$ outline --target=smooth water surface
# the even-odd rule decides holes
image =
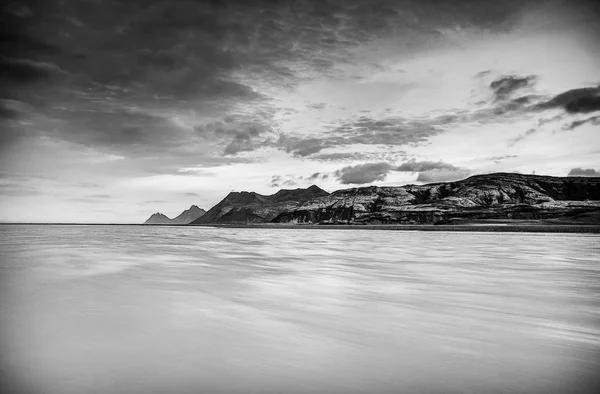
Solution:
[[[360,230],[244,229],[122,226],[56,226],[2,225],[0,229],[0,343],[2,392],[62,394],[97,393],[588,393],[598,392],[596,376],[600,370],[600,236],[583,234],[465,233]]]

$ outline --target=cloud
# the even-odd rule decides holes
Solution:
[[[572,130],[583,125],[588,124],[596,125],[600,125],[600,114],[599,116],[595,116],[585,119],[573,121],[562,128],[565,130]]]
[[[230,117],[226,122],[221,122],[211,123],[201,127],[196,127],[194,130],[209,138],[215,138],[219,140],[225,139],[233,137],[223,151],[223,156],[230,156],[242,152],[255,150],[266,145],[264,137],[260,141],[257,137],[271,136],[275,135],[275,132],[269,123],[270,118],[268,115],[263,118],[255,121],[237,120]]]
[[[178,125],[169,118],[159,114],[154,114],[139,108],[116,108],[97,106],[93,109],[83,106],[79,108],[75,107],[70,108],[49,110],[47,114],[49,123],[57,124],[57,136],[64,140],[84,144],[91,144],[97,146],[108,146],[118,150],[126,150],[131,153],[130,149],[146,147],[163,148],[181,143],[182,127]]]
[[[11,58],[3,56],[0,56],[0,67],[2,70],[1,78],[13,83],[30,83],[58,76],[67,74],[65,70],[54,64],[47,62],[37,62],[32,60],[26,59]]]
[[[458,170],[458,168],[450,164],[440,161],[436,162],[430,161],[417,161],[413,159],[402,164],[395,169],[396,171],[409,172],[417,172],[435,170]]]
[[[559,94],[544,102],[537,104],[534,108],[539,110],[543,110],[557,108],[563,108],[569,113],[585,113],[597,111],[600,111],[600,87],[588,87],[584,88],[581,88],[569,90]]]
[[[359,118],[333,123],[327,126],[321,135],[312,135],[301,138],[282,134],[273,145],[297,156],[308,157],[321,160],[331,160],[337,155],[347,155],[347,153],[314,155],[325,149],[335,147],[339,147],[358,144],[377,145],[392,145],[397,146],[415,144],[426,142],[428,138],[442,132],[440,125],[444,120],[436,116],[430,119],[416,118],[383,117],[378,119],[361,115]],[[360,156],[360,153],[351,153],[352,157]]]
[[[457,167],[451,164],[440,161],[417,161],[414,159],[410,160],[393,169],[396,171],[407,172],[418,172],[417,181],[426,183],[433,182],[452,181],[465,178],[472,172],[467,169]]]
[[[276,143],[277,146],[283,147],[287,151],[297,156],[306,157],[315,154],[328,147],[334,145],[325,138],[299,138],[291,136],[281,135]]]
[[[27,107],[25,104],[15,100],[4,99],[0,99],[0,119],[15,119],[19,117],[22,113],[26,111]]]
[[[347,166],[335,172],[335,175],[342,184],[361,184],[370,183],[377,181],[384,180],[389,172],[393,169],[393,166],[384,162],[379,163],[370,163],[353,166]]]
[[[22,4],[18,4],[14,3],[3,7],[3,11],[7,12],[19,17],[23,18],[28,17],[32,15],[32,12],[30,8]]]
[[[304,178],[288,174],[288,175],[281,176],[283,175],[275,175],[271,177],[270,184],[271,187],[291,186],[295,186],[298,185],[298,181],[300,181],[304,180]]]
[[[486,158],[488,160],[492,161],[497,164],[507,159],[511,159],[519,157],[518,155],[504,155],[500,156],[494,156]]]
[[[600,176],[600,172],[599,172],[594,169],[588,168],[590,169],[576,168],[572,168],[568,174],[568,176],[589,177],[596,177]]]
[[[437,182],[441,182],[454,181],[466,178],[471,174],[471,171],[467,169],[434,169],[420,172],[418,176],[417,181],[426,183]]]
[[[308,180],[312,181],[320,179],[324,180],[325,179],[329,178],[329,174],[327,173],[323,173],[318,172],[314,173],[307,178]]]
[[[531,85],[535,81],[536,77],[534,76],[520,77],[512,75],[508,76],[505,76],[491,82],[490,87],[494,92],[496,100],[503,100],[510,96],[516,91]]]

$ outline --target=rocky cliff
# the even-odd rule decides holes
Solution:
[[[600,178],[558,177],[502,173],[473,176],[462,181],[395,187],[378,187],[374,186],[339,190],[330,194],[315,186],[306,189],[282,190],[270,197],[251,192],[231,193],[202,217],[192,223],[199,224],[234,222],[241,223],[357,224],[439,224],[469,222],[488,219],[512,220],[517,219],[544,219],[574,221],[584,218],[587,222],[597,220],[600,209]]]
[[[164,215],[158,212],[150,216],[144,224],[188,224],[199,218],[207,212],[205,210],[200,208],[193,204],[190,208],[184,211],[179,215],[173,219],[171,219]]]
[[[314,185],[305,189],[282,190],[272,195],[267,196],[252,192],[232,192],[200,218],[191,224],[225,223],[229,222],[242,223],[262,223],[269,222],[279,215],[284,212],[291,212],[298,208],[305,202],[330,195],[327,192]]]
[[[295,208],[281,212],[272,222],[281,223],[337,223],[360,224],[438,224],[487,219],[543,219],[572,218],[579,215],[600,210],[600,178],[558,177],[501,173],[472,176],[462,181],[421,185],[408,185],[400,187],[368,187],[339,190],[329,195],[308,201]]]

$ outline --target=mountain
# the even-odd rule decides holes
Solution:
[[[164,215],[158,212],[150,216],[150,218],[146,220],[144,224],[188,224],[199,218],[207,212],[205,210],[200,208],[193,204],[190,208],[184,211],[179,215],[173,219],[171,219]]]
[[[144,224],[171,224],[171,219],[161,213],[158,212],[151,215],[150,218],[145,221]]]
[[[189,209],[184,211],[179,215],[171,220],[172,224],[188,224],[194,221],[203,216],[207,212],[203,209],[202,209],[195,205],[192,205]]]
[[[461,181],[393,187],[382,187],[372,186],[339,190],[330,194],[315,186],[306,189],[282,190],[271,196],[264,196],[253,192],[232,193],[192,224],[232,222],[261,223],[354,224],[438,224],[465,223],[482,220],[513,220],[518,219],[535,220],[542,219],[554,222],[587,223],[597,222],[600,211],[600,177],[557,177],[503,173],[476,175]]]
[[[294,209],[284,211],[271,221],[278,223],[337,223],[360,224],[403,224],[456,223],[490,219],[566,219],[581,214],[600,210],[600,178],[566,177],[557,177],[503,173],[473,176],[461,181],[420,185],[409,185],[398,187],[367,187],[339,190],[326,197],[311,200]]]
[[[212,208],[204,215],[191,224],[221,223],[226,222],[260,223],[269,222],[281,213],[290,211],[300,206],[300,204],[313,199],[330,195],[327,192],[314,185],[304,189],[295,189],[291,190],[283,189],[272,195],[267,196],[252,192],[231,192],[220,202]]]

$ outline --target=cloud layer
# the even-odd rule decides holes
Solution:
[[[387,163],[368,163],[363,165],[349,166],[345,167],[335,172],[335,175],[342,184],[365,184],[383,180],[386,178],[387,174],[393,167]]]
[[[0,220],[22,211],[35,218],[73,209],[73,218],[89,215],[139,221],[146,217],[146,201],[161,202],[160,211],[177,212],[193,203],[207,208],[228,192],[242,187],[269,194],[279,187],[301,187],[315,182],[331,191],[344,185],[389,184],[447,181],[482,172],[513,171],[566,175],[570,170],[598,168],[598,127],[600,120],[600,87],[599,8],[593,1],[549,2],[540,0],[460,1],[375,0],[363,1],[132,0],[128,1],[25,0],[0,7],[0,169],[8,178],[0,205]],[[40,177],[58,180],[46,189],[34,187]]]

